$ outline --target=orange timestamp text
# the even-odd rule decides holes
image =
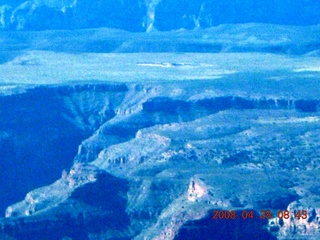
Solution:
[[[291,212],[287,210],[280,210],[278,211],[276,216],[274,216],[271,210],[260,210],[260,213],[257,212],[253,210],[244,210],[240,211],[230,210],[213,210],[212,213],[212,219],[218,220],[227,219],[233,220],[238,219],[271,219],[275,217],[276,217],[280,219],[288,219],[292,218],[299,219],[306,219],[308,218],[308,214],[307,210],[299,210],[292,212]]]

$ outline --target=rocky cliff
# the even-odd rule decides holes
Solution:
[[[246,97],[248,84],[241,93],[238,88],[236,96],[218,93],[223,80],[198,82],[175,82],[163,84],[152,83],[146,84],[83,84],[55,85],[43,87],[21,87],[15,93],[1,96],[2,112],[7,111],[1,120],[2,130],[1,146],[11,142],[11,148],[2,151],[10,155],[21,154],[33,147],[32,143],[41,141],[42,145],[38,144],[36,152],[44,165],[51,169],[52,177],[46,179],[41,175],[44,168],[34,162],[39,160],[34,155],[6,158],[27,165],[34,164],[33,170],[22,169],[28,179],[16,174],[13,168],[6,164],[7,177],[15,173],[15,178],[2,178],[5,184],[2,188],[9,195],[18,190],[9,188],[14,180],[25,181],[33,187],[45,184],[61,173],[61,178],[52,184],[29,192],[22,201],[8,207],[4,217],[0,222],[1,233],[16,239],[81,239],[218,239],[225,237],[236,239],[243,237],[247,239],[316,239],[319,233],[318,206],[319,147],[318,136],[320,127],[319,100],[309,96],[307,86],[299,85],[298,95],[286,99],[286,94],[279,94],[275,97]],[[271,219],[213,219],[213,210],[235,210],[240,217],[243,210],[254,211],[255,217],[260,217],[262,210],[269,210],[274,213]],[[307,220],[293,218],[284,221],[277,218],[276,212],[288,209],[308,210]],[[72,154],[77,144],[71,145],[71,135],[82,141],[74,159],[64,156],[65,152]],[[31,134],[32,141],[17,133],[36,125],[39,133]],[[9,118],[21,114],[23,120],[17,126]],[[38,98],[42,93],[47,97],[42,100],[40,106],[35,106],[32,100]],[[273,86],[264,88],[265,96],[272,94]],[[14,108],[8,104],[13,102],[20,106],[25,102],[25,107]],[[63,127],[53,135],[51,127]],[[20,194],[29,191],[27,187],[21,186]],[[45,128],[52,134],[43,136]],[[42,116],[51,121],[44,122]],[[207,90],[217,90],[208,94]],[[52,145],[49,141],[59,141]],[[55,169],[48,167],[54,163]],[[31,115],[39,117],[27,118]],[[59,152],[52,156],[51,152]],[[64,130],[68,126],[66,135]]]
[[[307,1],[289,1],[262,3],[245,2],[244,6],[238,6],[237,0],[228,6],[225,1],[180,4],[164,1],[130,2],[132,8],[128,7],[128,1],[96,1],[98,5],[82,1],[47,1],[9,2],[13,7],[3,6],[1,12],[1,22],[4,29],[37,30],[48,28],[75,28],[107,26],[148,33],[136,33],[115,29],[57,30],[37,31],[2,31],[0,35],[1,48],[0,53],[0,211],[4,213],[0,221],[0,238],[24,240],[171,239],[319,239],[319,171],[320,95],[319,26],[285,26],[266,24],[229,24],[208,28],[226,20],[215,15],[217,9],[221,12],[220,17],[232,14],[231,21],[263,20],[270,7],[280,6],[269,21],[294,24],[312,24],[317,21],[317,2],[308,1],[310,8],[299,6]],[[246,13],[248,3],[254,9],[264,9],[255,16]],[[169,30],[183,27],[196,29],[164,32],[154,30]],[[293,5],[299,17],[291,18]],[[284,14],[279,10],[281,5],[289,14]],[[307,22],[303,11],[310,13]],[[169,11],[169,16],[163,19],[162,14]]]
[[[86,0],[68,0],[63,1],[55,0],[7,1],[0,1],[0,25],[2,29],[31,30],[58,29],[71,29],[104,27],[124,29],[130,31],[147,31],[156,30],[165,31],[183,28],[188,29],[199,28],[205,28],[227,23],[246,23],[251,22],[268,23],[288,25],[312,25],[320,23],[320,14],[319,16],[320,5],[318,1],[314,0],[259,1],[260,2],[249,0],[242,1],[224,0],[215,1],[209,0],[194,1],[186,0],[180,2],[168,0],[99,0],[94,2]]]

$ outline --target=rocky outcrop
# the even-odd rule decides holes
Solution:
[[[16,239],[26,240],[31,238],[34,239],[89,239],[103,231],[117,233],[120,235],[126,233],[130,235],[127,229],[129,222],[129,217],[125,211],[126,203],[125,193],[128,189],[127,182],[114,177],[91,166],[87,166],[75,165],[68,174],[63,175],[62,178],[50,186],[38,189],[29,193],[23,201],[7,209],[6,214],[6,218],[2,223],[1,231],[6,232],[11,235]],[[109,221],[113,217],[117,218]]]
[[[302,199],[298,201],[290,203],[288,207],[279,214],[277,213],[279,216],[269,220],[269,230],[277,234],[278,239],[295,239],[297,235],[301,239],[318,239],[320,236],[320,231],[319,227],[320,221],[320,214],[319,203],[317,198],[313,199]],[[283,215],[283,211],[287,211],[287,217]]]

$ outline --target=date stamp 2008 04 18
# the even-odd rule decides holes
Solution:
[[[277,216],[273,216],[271,210],[260,210],[260,214],[252,210],[244,210],[240,211],[230,210],[232,211],[226,210],[213,210],[213,214],[212,219],[218,220],[227,219],[233,220],[238,219],[270,219],[276,217],[280,219],[288,219],[292,218],[299,219],[306,219],[308,218],[308,214],[306,210],[300,210],[293,212],[291,212],[287,210],[280,210],[277,212]]]

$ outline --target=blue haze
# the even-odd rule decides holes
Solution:
[[[201,0],[197,1],[185,0],[178,1],[168,0],[151,0],[147,1],[139,0],[98,0],[94,1],[86,0],[50,1],[48,0],[18,1],[0,0],[1,28],[5,30],[33,30],[56,29],[75,29],[105,27],[124,29],[130,31],[145,31],[149,29],[151,24],[154,29],[164,31],[183,28],[191,29],[197,27],[204,28],[226,23],[246,23],[250,22],[279,24],[286,25],[314,25],[320,23],[320,1],[314,0],[271,0],[267,1],[245,0],[210,0]]]

